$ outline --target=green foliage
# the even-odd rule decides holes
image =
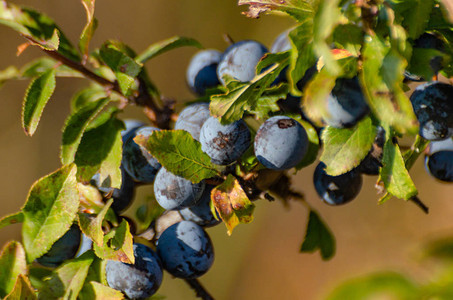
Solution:
[[[70,101],[71,112],[63,127],[61,151],[61,168],[33,183],[22,211],[0,219],[0,228],[22,222],[23,247],[18,241],[7,244],[0,255],[0,297],[11,299],[123,299],[123,294],[107,286],[105,268],[107,259],[134,264],[133,237],[127,221],[118,217],[111,207],[113,201],[111,193],[101,192],[89,183],[96,174],[102,188],[121,188],[122,132],[125,128],[118,115],[132,105],[142,106],[147,117],[163,130],[154,132],[148,139],[138,135],[134,140],[150,152],[166,169],[195,183],[205,180],[216,185],[211,194],[211,211],[226,224],[228,235],[239,224],[253,221],[254,200],[280,198],[285,205],[290,198],[301,200],[309,210],[309,218],[300,252],[320,251],[322,259],[329,260],[335,253],[335,240],[330,230],[317,212],[311,208],[300,193],[292,191],[288,175],[266,169],[257,160],[251,147],[233,167],[220,167],[214,164],[188,132],[181,130],[168,130],[176,117],[173,102],[162,96],[147,74],[144,64],[166,52],[186,46],[202,48],[201,44],[193,38],[175,36],[152,44],[138,55],[131,47],[119,41],[108,40],[98,49],[89,49],[98,24],[95,14],[95,0],[80,0],[86,12],[86,21],[75,48],[52,19],[34,10],[0,0],[0,23],[16,31],[25,38],[26,44],[19,47],[19,53],[29,45],[36,46],[49,56],[35,59],[21,67],[10,66],[0,72],[0,85],[15,79],[31,79],[23,104],[22,126],[29,137],[35,133],[45,107],[55,89],[57,77],[85,78],[92,81],[91,85],[79,91]],[[258,64],[254,78],[249,82],[241,82],[225,77],[226,85],[208,89],[207,94],[194,101],[210,101],[210,113],[224,124],[246,118],[252,132],[266,119],[276,114],[285,114],[299,121],[306,130],[309,142],[307,153],[295,169],[299,170],[314,163],[320,150],[329,175],[336,176],[356,168],[369,152],[375,139],[377,126],[382,126],[386,132],[378,184],[383,189],[380,204],[394,196],[405,200],[416,199],[417,189],[408,173],[429,142],[418,136],[418,123],[407,95],[408,87],[404,81],[405,70],[428,80],[436,75],[431,63],[439,61],[440,73],[449,77],[453,76],[453,26],[447,18],[444,7],[436,0],[332,1],[308,0],[239,0],[237,4],[249,6],[245,16],[256,18],[265,13],[287,14],[296,22],[287,35],[292,49],[279,53],[267,53]],[[427,297],[453,298],[451,271],[447,271],[437,284],[418,285],[402,274],[382,273],[351,281],[334,291],[328,299],[360,299],[383,294],[402,299],[412,299],[418,293]],[[357,76],[371,113],[355,126],[347,129],[324,127],[321,140],[318,134],[329,117],[327,99],[338,78],[351,78]],[[82,232],[92,240],[94,249],[51,270],[32,266],[32,262],[47,252],[56,241],[65,234],[76,219]],[[135,204],[128,215],[136,227],[138,235],[158,223],[163,211],[151,194]],[[414,41],[424,33],[434,34],[445,43],[445,50],[414,48]],[[425,252],[426,256],[451,261],[451,240],[435,244]],[[301,99],[300,110],[286,111],[282,105],[290,94]],[[403,151],[397,141],[402,137],[414,139],[411,150]],[[283,71],[288,82],[275,84]],[[306,76],[309,69],[315,72],[311,79]]]
[[[324,144],[323,151],[320,160],[326,164],[325,170],[328,175],[337,176],[347,172],[358,166],[368,153],[372,147],[376,133],[376,128],[372,123],[371,118],[366,118],[361,121],[353,128],[338,129],[329,126],[324,129],[322,135],[322,139]]]
[[[325,260],[332,258],[335,252],[335,240],[330,230],[326,226],[319,216],[318,213],[313,210],[310,210],[308,224],[306,233],[302,244],[300,250],[302,252],[313,252],[319,249],[322,259]]]
[[[0,255],[0,297],[4,297],[12,291],[16,282],[16,279],[20,274],[27,275],[27,267],[25,255],[25,252],[21,244],[15,241],[12,241],[5,245]]]
[[[88,126],[91,122],[109,102],[111,100],[108,98],[102,98],[97,101],[91,102],[80,109],[72,113],[65,122],[65,126],[63,130],[61,152],[61,162],[64,164],[68,164],[74,161],[75,157],[77,151],[83,135]]]
[[[269,110],[269,105],[259,108],[259,105],[270,100],[274,102],[284,97],[281,91],[270,99],[268,95],[274,93],[275,89],[269,87],[275,80],[279,74],[288,64],[288,53],[282,53],[280,54],[270,54],[266,55],[257,67],[257,71],[261,71],[255,78],[246,83],[241,83],[233,80],[229,80],[224,94],[211,96],[210,110],[212,115],[218,118],[222,124],[227,124],[241,119],[246,111],[258,111],[260,115]],[[262,71],[265,67],[269,67],[264,71]],[[265,99],[260,100],[261,97],[265,97]]]
[[[129,224],[124,219],[119,226],[113,229],[108,233],[104,236],[104,240],[102,246],[98,246],[97,244],[93,244],[93,247],[97,256],[102,259],[106,260],[106,259],[119,261],[132,264],[134,263],[135,259],[133,252],[133,242],[132,235],[130,231]]]
[[[195,183],[197,183],[204,179],[214,177],[212,176],[220,175],[218,167],[212,163],[210,157],[201,150],[201,144],[192,137],[191,134],[183,130],[164,130],[160,131],[154,131],[148,139],[140,135],[135,138],[136,143],[147,149],[167,170],[177,175],[185,178]]]
[[[26,92],[23,106],[22,115],[22,125],[27,135],[33,135],[37,127],[43,111],[45,106],[53,93],[55,89],[56,82],[55,80],[56,70],[52,69],[47,71],[31,82]]]
[[[121,188],[121,172],[120,168],[122,155],[122,145],[121,132],[124,128],[123,122],[114,117],[117,113],[117,109],[113,108],[99,115],[87,128],[83,135],[75,155],[74,161],[77,166],[77,178],[79,182],[88,182],[95,174],[99,174],[99,180],[101,186]]]
[[[9,294],[3,299],[6,300],[33,300],[37,299],[35,292],[32,287],[28,279],[25,275],[21,274],[17,277],[17,279],[13,289],[10,294]]]
[[[78,258],[69,261],[54,270],[50,276],[45,282],[44,288],[40,291],[38,299],[67,299],[76,300],[82,288],[88,273],[90,267],[94,260],[95,256],[92,251],[88,251]]]
[[[197,41],[195,39],[184,37],[175,36],[175,37],[170,38],[151,45],[141,53],[137,56],[135,58],[136,61],[142,64],[151,59],[157,56],[174,49],[185,46],[191,46],[199,48],[202,48],[202,45]]]
[[[46,253],[50,248],[70,227],[75,219],[79,204],[79,199],[76,180],[76,166],[72,164],[63,167],[53,173],[42,178],[33,184],[23,208],[24,220],[22,228],[23,243],[27,254],[27,261],[30,262]]]

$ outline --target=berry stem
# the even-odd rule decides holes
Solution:
[[[198,279],[185,279],[184,281],[196,292],[196,296],[204,300],[215,300],[203,286],[199,281]]]
[[[429,209],[428,206],[427,206],[416,196],[415,196],[410,199],[410,201],[411,201],[415,204],[420,208],[421,208],[423,212],[427,214],[429,213]]]

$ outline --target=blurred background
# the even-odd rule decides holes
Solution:
[[[333,259],[327,262],[322,261],[319,254],[298,254],[305,231],[308,213],[302,204],[293,202],[288,210],[280,203],[258,202],[254,220],[251,224],[238,226],[231,237],[227,236],[225,227],[221,225],[208,230],[213,240],[216,252],[216,259],[213,267],[201,280],[216,299],[322,299],[335,286],[343,280],[375,270],[390,269],[413,275],[420,280],[429,277],[430,269],[416,259],[419,249],[426,241],[453,234],[453,186],[437,182],[426,174],[421,157],[410,172],[419,190],[420,198],[430,207],[430,214],[426,215],[412,203],[392,199],[383,205],[377,206],[378,195],[373,187],[377,177],[365,177],[362,191],[357,199],[343,207],[329,207],[319,200],[312,183],[313,166],[304,169],[293,177],[295,189],[303,193],[307,201],[318,210],[335,235],[337,243],[337,252]],[[129,2],[116,0],[98,0],[96,10],[99,26],[92,43],[93,47],[100,46],[105,39],[119,39],[139,52],[150,44],[176,35],[192,37],[200,41],[205,47],[224,50],[227,46],[221,35],[228,33],[234,40],[255,39],[269,46],[277,35],[294,24],[289,17],[275,16],[264,16],[257,20],[248,19],[240,13],[243,9],[235,1],[205,0],[168,0],[164,1],[134,0]],[[74,92],[88,83],[81,79],[57,79],[57,88],[46,108],[36,134],[31,138],[26,136],[21,128],[20,115],[23,96],[29,82],[23,81],[8,82],[0,91],[0,190],[1,216],[15,212],[24,204],[30,186],[36,180],[60,167],[59,154],[62,128],[69,109],[69,101]],[[191,56],[197,51],[193,48],[182,48],[163,55],[146,64],[152,79],[164,95],[175,98],[181,103],[194,99],[185,82],[185,71]],[[15,3],[29,5],[51,16],[72,41],[76,41],[85,23],[85,12],[79,0],[21,1]],[[0,71],[12,64],[19,66],[42,54],[36,47],[29,47],[20,57],[16,56],[17,46],[25,42],[17,33],[5,27],[0,27]],[[170,299],[194,299],[194,294],[185,283],[167,274],[159,293]],[[0,230],[0,245],[11,239],[20,240],[20,225],[14,225]],[[140,109],[131,107],[121,117],[144,119]],[[145,197],[150,191],[149,187],[141,187],[137,197]]]

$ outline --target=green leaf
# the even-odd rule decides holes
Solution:
[[[78,217],[79,225],[82,232],[87,236],[95,243],[102,248],[104,240],[104,236],[102,227],[102,223],[107,212],[113,202],[113,199],[110,199],[99,213],[95,215],[86,213],[79,212]]]
[[[4,246],[0,255],[0,297],[4,297],[12,291],[16,282],[16,278],[21,274],[27,275],[27,267],[25,255],[25,252],[21,244],[15,241],[11,241]]]
[[[442,260],[446,262],[453,262],[453,241],[452,237],[445,237],[447,238],[438,239],[429,242],[424,248],[422,254],[422,258],[433,258]]]
[[[335,29],[333,33],[333,39],[335,44],[335,48],[345,49],[349,52],[354,56],[359,56],[363,41],[364,34],[362,30],[359,26],[351,24],[339,24]]]
[[[26,276],[24,274],[20,274],[17,278],[16,282],[13,289],[10,294],[9,294],[3,299],[6,300],[33,300],[37,299],[35,292]]]
[[[312,164],[316,159],[317,158],[320,146],[319,143],[319,138],[316,130],[311,124],[306,121],[302,120],[298,120],[302,125],[306,131],[306,132],[308,136],[309,143],[307,152],[301,162],[296,166],[296,170],[299,170],[307,166]]]
[[[7,80],[18,79],[20,76],[20,71],[14,66],[10,66],[5,69],[1,71],[0,72],[0,88]]]
[[[261,119],[265,119],[269,118],[269,114],[272,112],[276,112],[280,110],[280,108],[277,102],[282,99],[284,99],[288,96],[289,90],[287,84],[283,84],[271,87],[265,90],[261,96],[258,99],[253,109],[250,110],[251,113],[255,115],[256,118]]]
[[[23,243],[27,254],[27,261],[30,262],[46,253],[57,240],[67,232],[75,219],[79,204],[79,196],[77,188],[76,175],[76,166],[72,164],[63,167],[55,172],[40,179],[32,185],[25,205],[22,210],[24,215],[24,220],[22,228]]]
[[[94,18],[95,4],[95,0],[81,0],[82,3],[86,11],[87,15],[87,22],[83,30],[79,40],[79,48],[83,56],[83,64],[87,61],[89,53],[89,45],[92,38],[97,27],[98,22],[96,18]]]
[[[325,170],[328,175],[333,176],[337,176],[346,173],[359,165],[360,163],[366,156],[372,147],[376,134],[376,128],[372,123],[371,119],[368,117],[358,123],[355,127],[351,128],[338,129],[329,126],[324,129],[322,135],[322,139],[324,144],[323,151],[320,160],[326,164]]]
[[[416,284],[405,276],[394,272],[381,272],[379,273],[373,274],[349,280],[343,283],[327,296],[326,300],[341,300],[345,299],[352,300],[375,299],[418,299],[420,295]]]
[[[290,91],[292,95],[301,96],[302,94],[297,85],[297,84],[303,77],[308,69],[314,65],[317,59],[314,54],[313,43],[313,29],[314,31],[313,16],[305,20],[297,27],[289,33],[289,37],[292,47],[290,54],[290,63],[288,72],[289,76]]]
[[[142,64],[137,63],[134,59],[116,45],[111,42],[106,42],[101,48],[99,53],[101,58],[106,65],[114,72],[118,81],[119,86],[123,94],[127,95],[129,94],[136,77],[138,76],[142,69]]]
[[[240,83],[236,81],[229,81],[227,85],[227,92],[224,94],[211,96],[210,110],[212,115],[220,120],[222,124],[230,123],[241,119],[246,111],[255,111],[259,109],[258,105],[260,97],[266,92],[270,92],[275,91],[274,88],[267,89],[274,81],[280,73],[288,64],[288,53],[283,52],[278,54],[271,54],[266,57],[274,62],[276,56],[281,61],[272,65],[265,71],[256,76],[250,83]]]
[[[320,1],[318,9],[313,20],[313,50],[323,61],[325,65],[324,67],[333,75],[339,75],[341,71],[340,67],[336,61],[331,51],[330,43],[327,42],[333,33],[335,27],[339,22],[341,15],[339,5],[339,0],[331,0],[329,1]]]
[[[84,78],[84,76],[79,72],[48,57],[41,57],[37,59],[30,62],[23,66],[20,70],[20,78],[31,78],[40,76],[44,73],[49,71],[54,68],[56,72],[55,75],[57,77],[67,77]]]
[[[335,253],[335,241],[334,237],[328,227],[324,223],[316,212],[312,210],[310,210],[309,218],[306,232],[303,243],[300,250],[302,252],[314,252],[319,248],[322,259],[325,260],[332,258]]]
[[[43,111],[45,106],[52,95],[55,89],[56,82],[55,79],[56,69],[51,69],[32,81],[27,89],[22,109],[22,125],[24,130],[27,135],[32,136],[36,130]]]
[[[163,130],[159,131],[154,131],[147,140],[144,136],[140,135],[134,138],[135,142],[149,151],[150,154],[154,157],[170,172],[176,175],[186,178],[194,183],[198,183],[204,179],[213,177],[219,174],[218,167],[212,163],[210,157],[201,150],[201,144],[192,137],[187,131],[181,130]]]
[[[347,57],[337,61],[341,71],[335,75],[331,74],[327,68],[322,68],[307,85],[304,94],[302,107],[304,111],[315,124],[321,127],[324,126],[323,120],[330,118],[329,112],[327,108],[327,99],[334,87],[338,76],[347,77],[355,76],[357,60],[355,57]]]
[[[400,15],[404,18],[402,24],[407,31],[410,38],[415,39],[425,32],[425,29],[428,23],[431,12],[434,6],[435,2],[434,0],[393,0],[389,1],[396,14]]]
[[[391,139],[388,139],[384,145],[384,149],[382,162],[383,166],[381,170],[380,177],[384,184],[384,186],[391,195],[401,199],[408,200],[414,196],[416,196],[418,192],[406,168],[404,160],[400,150],[399,146],[392,143]]]
[[[39,294],[39,299],[51,300],[52,299],[67,299],[76,300],[82,288],[88,273],[90,267],[94,260],[95,256],[92,251],[88,251],[78,258],[68,261],[53,271],[49,279],[44,282],[46,284]]]
[[[101,247],[93,243],[93,247],[97,256],[104,260],[108,259],[122,262],[132,264],[136,261],[135,260],[133,249],[133,238],[130,232],[129,225],[127,221],[123,219],[123,220],[117,228],[112,229],[109,233],[104,236],[103,246]]]
[[[143,65],[147,61],[157,56],[174,49],[186,46],[191,46],[199,48],[202,48],[202,46],[199,42],[194,39],[185,37],[174,36],[168,39],[155,43],[151,45],[136,57],[135,60]]]
[[[360,77],[363,91],[367,99],[369,105],[373,112],[383,123],[391,126],[401,134],[407,133],[416,134],[418,131],[418,124],[409,99],[404,93],[402,84],[404,71],[406,67],[407,63],[405,59],[393,49],[389,46],[387,42],[377,36],[366,38],[363,54],[363,70]]]
[[[90,281],[86,286],[86,288],[84,287],[85,291],[80,299],[83,300],[101,299],[118,300],[124,299],[124,295],[119,291],[104,285],[98,282],[94,281]]]
[[[49,277],[52,273],[52,270],[48,268],[35,266],[30,264],[29,269],[29,274],[28,279],[30,280],[31,284],[35,289],[40,290],[44,287],[44,280]]]
[[[65,57],[77,62],[80,61],[80,57],[77,51],[51,18],[43,14],[28,8],[18,6],[4,0],[0,0],[0,24],[2,24],[9,27],[30,39],[41,47],[48,50],[55,50]]]
[[[20,223],[22,223],[24,219],[24,217],[23,212],[17,212],[4,217],[0,219],[0,229],[9,225]]]
[[[435,73],[432,67],[433,63],[437,65],[439,63],[442,65],[446,65],[449,59],[448,55],[442,52],[435,49],[414,48],[412,54],[410,64],[406,70],[411,73],[419,76],[424,79],[430,79],[437,74],[437,69]]]
[[[94,175],[98,173],[100,177],[99,179],[103,186],[109,186],[115,188],[121,188],[121,172],[120,168],[122,156],[122,143],[121,132],[124,128],[123,122],[114,117],[118,112],[116,108],[112,109],[101,114],[92,122],[84,133],[76,152],[74,161],[77,166],[77,177],[79,182],[89,182]]]
[[[68,164],[74,161],[77,150],[80,143],[83,135],[86,129],[90,123],[109,102],[111,100],[108,98],[103,98],[95,102],[90,103],[75,112],[68,117],[65,123],[65,126],[63,130],[61,152],[61,160],[62,164]]]
[[[74,113],[81,108],[92,102],[97,102],[102,98],[108,97],[107,96],[107,95],[104,89],[103,89],[98,86],[94,86],[86,88],[85,88],[76,93],[71,100],[71,112]]]
[[[308,16],[312,16],[317,9],[318,3],[321,1],[317,0],[288,0],[284,1],[268,0],[239,0],[237,5],[249,5],[248,11],[244,13],[247,17],[254,18],[258,18],[261,13],[267,12],[274,11],[274,10],[283,12],[291,16],[297,20],[302,21]]]
[[[227,178],[224,182],[213,189],[211,193],[211,197],[213,205],[226,226],[228,235],[231,235],[234,228],[241,223],[249,223],[253,221],[253,213],[255,206],[248,198],[238,181],[233,175],[229,174]]]

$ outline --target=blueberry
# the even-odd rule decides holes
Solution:
[[[123,166],[121,166],[122,183],[120,189],[108,187],[103,187],[99,180],[99,174],[97,174],[92,178],[92,182],[97,186],[98,190],[102,192],[104,196],[110,195],[114,200],[111,207],[118,214],[122,212],[128,208],[132,202],[135,194],[135,183],[131,176],[124,170]]]
[[[351,79],[343,78],[337,79],[334,87],[327,100],[327,108],[329,115],[325,120],[327,124],[333,127],[338,128],[352,127],[362,118],[369,113],[369,108],[363,95],[357,76]]]
[[[124,293],[129,299],[144,299],[149,297],[155,293],[162,283],[163,273],[161,263],[159,258],[153,250],[145,245],[134,243],[133,247],[135,260],[135,264],[128,264],[117,261],[109,260],[107,261],[105,270],[107,282],[109,286]]]
[[[45,254],[36,260],[41,265],[48,267],[56,267],[65,261],[71,259],[75,257],[80,245],[81,241],[81,232],[77,225],[72,225],[68,231],[59,239],[54,243],[49,251]]]
[[[228,47],[223,54],[217,68],[217,74],[220,81],[225,84],[223,77],[225,75],[230,76],[239,81],[244,82],[250,81],[255,77],[256,71],[256,67],[261,58],[268,52],[267,48],[258,42],[251,40],[245,40],[236,43]]]
[[[206,89],[216,87],[220,83],[216,72],[218,64],[222,55],[220,51],[211,49],[207,49],[198,52],[193,56],[187,69],[186,76],[186,80],[191,90],[192,90],[199,95],[203,95]]]
[[[427,140],[436,141],[444,139],[453,136],[453,86],[448,84],[435,81],[423,84],[418,86],[410,97],[415,114],[420,124],[419,134]]]
[[[123,145],[123,154],[122,163],[124,168],[129,175],[137,182],[150,183],[154,181],[155,176],[157,172],[161,167],[160,163],[143,147],[135,143],[134,137],[138,135],[142,135],[148,138],[152,133],[152,132],[159,129],[154,127],[146,126],[147,127],[142,127],[135,131]]]
[[[423,33],[419,38],[414,41],[413,45],[413,49],[432,49],[440,51],[445,53],[445,45],[443,41],[434,35],[429,33]],[[441,70],[442,66],[442,57],[438,56],[433,58],[429,63],[431,68],[435,74]],[[419,75],[412,73],[408,71],[404,71],[404,75],[407,80],[414,81],[425,81],[426,79]]]
[[[171,226],[164,231],[157,242],[157,252],[162,262],[164,268],[171,274],[176,277],[183,278],[197,278],[207,272],[213,263],[214,259],[214,252],[212,243],[207,233],[201,227],[194,223],[189,221],[182,221]]]
[[[89,237],[82,233],[81,236],[81,242],[78,250],[75,256],[76,258],[81,256],[83,254],[91,249],[92,249],[92,245],[93,243],[91,239]]]
[[[214,117],[211,117],[206,120],[201,129],[200,136],[200,142],[202,146],[202,150],[210,157],[213,163],[220,165],[227,165],[232,163],[238,159],[248,148],[251,142],[251,134],[246,124],[242,119],[231,124],[223,125]]]
[[[284,116],[274,116],[265,121],[259,128],[255,137],[254,148],[255,146],[255,154],[259,162],[263,164],[267,168],[275,170],[284,170],[289,169],[297,165],[302,159],[306,153],[309,143],[307,134],[304,128],[294,119]]]
[[[330,205],[339,205],[347,203],[354,199],[360,191],[362,184],[362,178],[359,172],[355,169],[338,176],[331,176],[327,175],[324,169],[326,164],[320,162],[315,170],[313,180],[315,188],[318,194],[324,202]]]
[[[175,124],[175,129],[181,129],[186,131],[190,133],[195,140],[199,141],[200,133],[201,128],[205,121],[210,117],[209,104],[207,103],[197,103],[188,106],[182,110]]]
[[[358,168],[360,173],[370,175],[378,175],[380,167],[382,167],[382,162],[383,148],[385,141],[385,131],[380,125],[377,129],[377,133],[372,147],[367,155],[364,159],[360,164]]]
[[[191,221],[201,226],[205,227],[209,227],[214,226],[220,223],[220,218],[217,214],[217,220],[212,213],[210,205],[211,201],[211,192],[215,186],[211,185],[207,185],[200,200],[196,205],[183,209],[179,211],[184,220]]]
[[[145,125],[146,124],[138,120],[132,119],[127,119],[123,121],[125,125],[125,129],[121,132],[122,139],[124,144],[131,136],[133,136],[137,130],[141,127]]]
[[[444,140],[431,142],[429,146],[429,153],[425,157],[425,167],[428,173],[432,176],[442,181],[449,182],[453,182],[453,138],[449,138]]]
[[[270,52],[273,53],[283,52],[287,51],[291,49],[291,45],[288,34],[293,29],[287,29],[279,35],[277,37],[274,41],[270,49]]]
[[[173,174],[162,167],[157,174],[154,184],[154,191],[155,197],[160,206],[167,210],[178,210],[195,205],[200,199],[203,193],[205,186],[204,182],[202,182],[195,184],[184,178]]]
[[[435,153],[430,156],[425,156],[425,166],[428,173],[434,177],[442,181],[449,182],[453,182],[453,150],[451,151],[440,151]]]

